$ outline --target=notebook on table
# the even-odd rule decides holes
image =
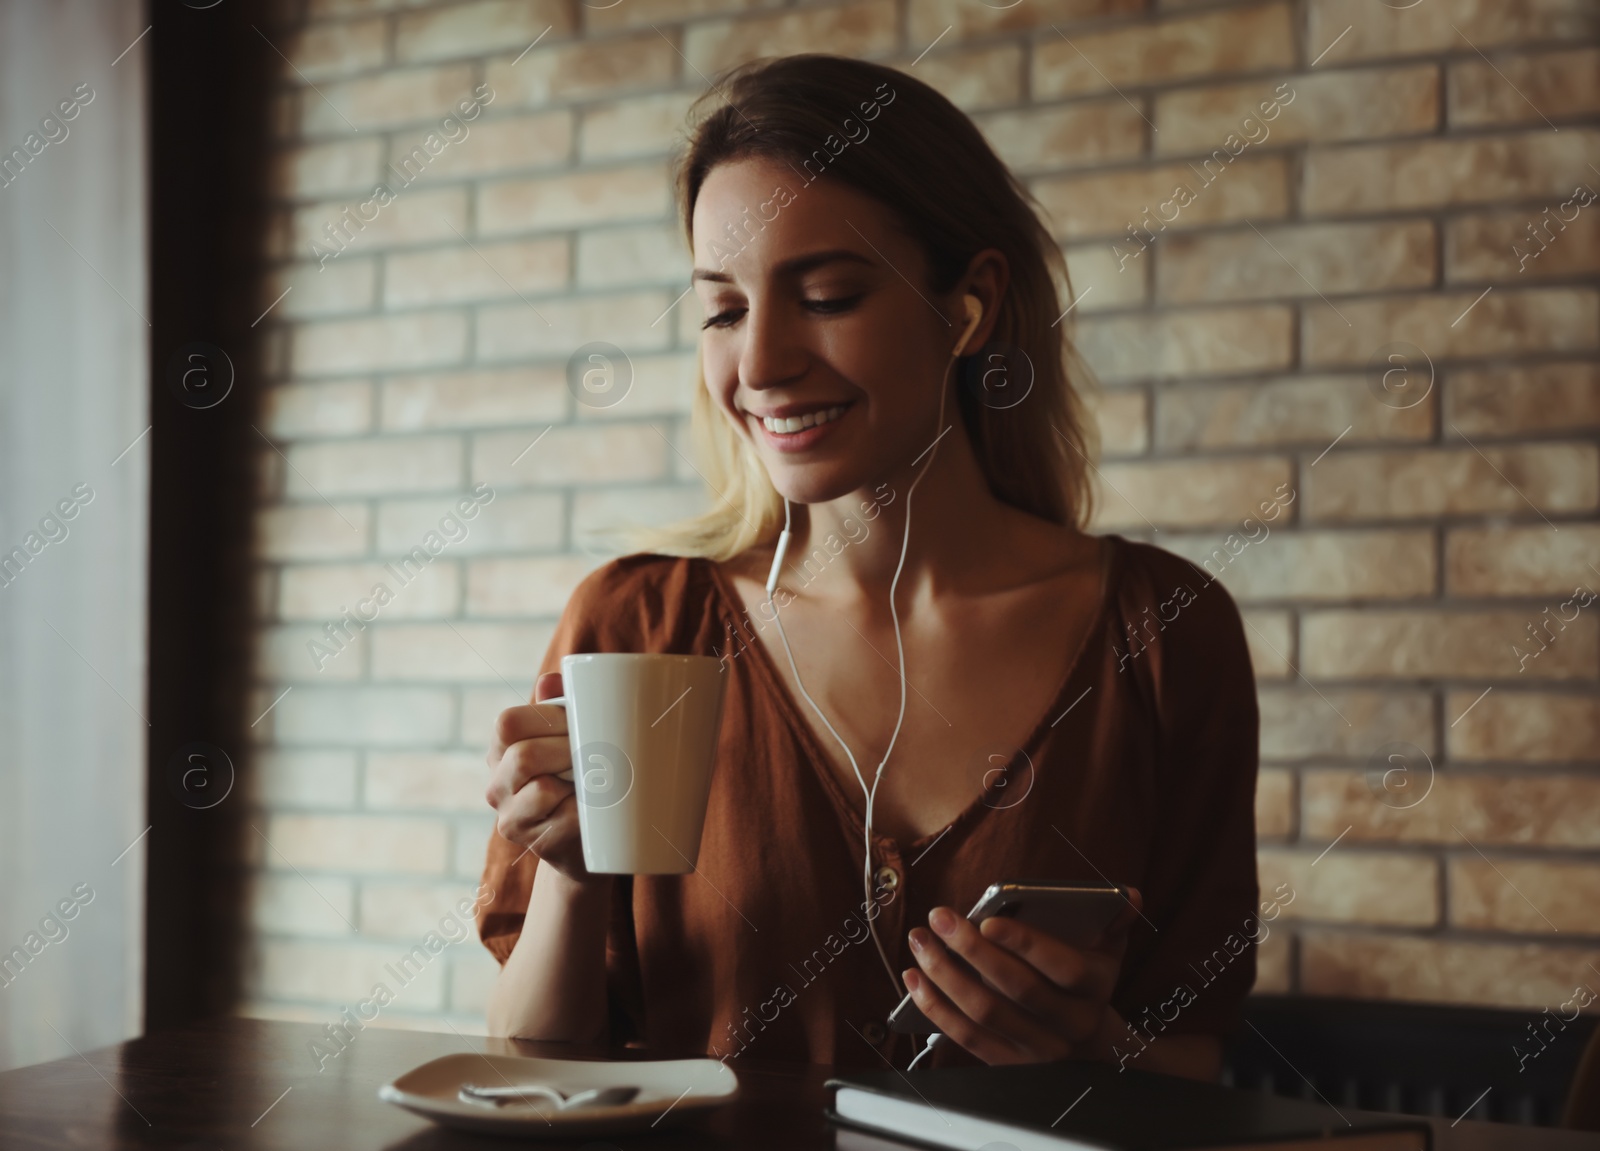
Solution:
[[[825,1117],[844,1127],[919,1146],[977,1151],[1013,1148],[1024,1151],[1430,1151],[1432,1132],[1427,1121],[1341,1112],[1333,1107],[1086,1061],[1063,1061],[1015,1066],[958,1067],[904,1072],[891,1069],[835,1076],[824,1083],[833,1093]]]

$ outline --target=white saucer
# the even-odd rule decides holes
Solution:
[[[379,1089],[379,1098],[449,1127],[491,1134],[562,1137],[578,1134],[603,1135],[662,1129],[680,1120],[732,1102],[739,1090],[736,1074],[716,1059],[691,1059],[634,1062],[563,1060],[487,1054],[459,1053],[436,1059],[405,1073]],[[493,1085],[530,1083],[545,1083],[568,1094],[593,1087],[635,1085],[641,1089],[636,1099],[624,1105],[584,1107],[565,1113],[539,1100],[493,1108],[457,1099],[463,1084]]]

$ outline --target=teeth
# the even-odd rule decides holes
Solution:
[[[779,434],[792,434],[813,426],[832,421],[844,413],[846,405],[835,406],[835,407],[797,417],[777,418],[763,416],[763,425],[771,432]]]

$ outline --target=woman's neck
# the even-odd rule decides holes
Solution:
[[[877,484],[833,501],[795,508],[795,521],[782,584],[798,592],[886,594],[899,564],[908,506],[912,509],[912,529],[899,586],[900,593],[914,599],[955,587],[982,585],[981,574],[1003,561],[1021,512],[997,499],[989,488],[959,415],[931,451]]]

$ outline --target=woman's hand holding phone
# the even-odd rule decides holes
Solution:
[[[1031,1063],[1071,1057],[1110,1059],[1112,1042],[1124,1032],[1124,1023],[1109,1003],[1127,946],[1127,932],[1143,906],[1138,890],[1128,888],[1128,904],[1091,948],[1074,947],[1038,928],[1006,916],[993,916],[976,925],[947,907],[934,908],[929,917],[932,929],[913,928],[909,939],[920,966],[901,973],[917,1007],[941,1033],[988,1064]],[[952,960],[951,951],[966,961],[971,970]]]
[[[572,770],[566,712],[560,707],[535,703],[504,709],[496,720],[494,739],[486,758],[492,773],[486,792],[487,803],[497,811],[497,830],[507,840],[525,847],[574,883],[585,884],[595,880],[584,865],[574,784],[558,775]],[[554,699],[563,692],[560,673],[540,675],[535,688],[535,700]]]

